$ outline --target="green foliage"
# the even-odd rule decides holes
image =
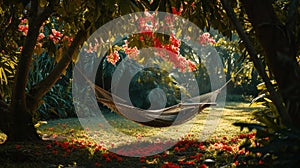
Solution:
[[[154,89],[158,88],[162,90],[166,95],[166,107],[168,107],[179,103],[181,98],[181,91],[178,85],[176,85],[176,80],[169,75],[167,71],[164,71],[158,68],[147,68],[140,71],[138,72],[131,81],[129,90],[131,99],[136,107],[139,107],[144,109],[148,109],[150,106],[150,100],[149,93]],[[160,97],[163,95],[158,94],[153,96],[156,98],[151,100],[154,101],[158,103],[163,103],[164,97]],[[161,104],[163,108],[165,104]],[[145,97],[148,97],[146,100],[145,101]]]
[[[245,142],[243,146],[247,149],[253,153],[262,153],[261,157],[266,165],[273,167],[280,167],[284,166],[289,167],[293,167],[300,164],[299,153],[300,155],[300,133],[296,130],[289,129],[284,126],[281,121],[281,118],[274,104],[269,98],[269,94],[264,83],[262,83],[257,86],[257,89],[261,91],[258,97],[252,100],[252,104],[261,105],[266,106],[263,109],[254,111],[253,114],[255,118],[260,124],[237,123],[233,124],[242,128],[240,129],[247,128],[250,130],[255,129],[257,130],[256,138],[257,137],[257,146],[250,146],[250,144]],[[248,160],[254,159],[253,157],[249,157]],[[276,84],[273,80],[272,84]]]
[[[270,99],[269,97],[269,93],[264,83],[259,83],[261,84],[257,85],[257,89],[260,90],[259,96],[252,100],[251,104],[253,104],[262,105],[266,107],[262,110],[258,110],[253,113],[253,114],[257,120],[265,126],[267,127],[269,133],[270,132],[274,132],[283,128],[284,128],[284,125],[282,124],[280,116],[277,109],[274,104]],[[272,83],[275,84],[274,80]]]
[[[65,75],[62,75],[60,79],[43,98],[37,111],[34,116],[35,120],[42,119],[44,120],[57,118],[74,117],[75,115],[74,109],[72,101],[71,86],[71,78],[72,76],[71,71],[71,67],[69,67]],[[55,65],[55,59],[48,56],[49,55],[45,52],[38,56],[35,56],[32,65],[31,70],[29,74],[29,81],[27,87],[28,90],[34,86],[40,81],[44,79],[51,71]]]
[[[15,56],[11,56],[7,55],[4,53],[0,53],[0,97],[5,100],[7,100],[11,95],[11,89],[13,82],[12,82],[14,78],[15,72],[16,71],[17,57]]]

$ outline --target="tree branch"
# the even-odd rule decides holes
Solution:
[[[236,30],[240,37],[243,41],[248,52],[253,62],[255,67],[259,74],[262,78],[265,83],[268,90],[270,94],[270,97],[277,109],[279,113],[282,117],[284,124],[290,126],[291,120],[291,119],[286,110],[283,104],[283,102],[281,96],[277,93],[272,85],[268,76],[266,72],[265,73],[265,68],[258,57],[254,47],[248,37],[244,31],[242,26],[240,22],[238,20],[232,8],[228,3],[226,0],[221,0],[223,6],[228,16],[236,28]]]
[[[299,0],[291,0],[290,5],[289,3],[289,7],[288,14],[286,24],[288,30],[292,32],[292,34],[295,34],[296,28],[296,24],[298,16],[298,12]]]
[[[56,65],[52,71],[50,72],[48,76],[41,81],[35,86],[30,90],[29,94],[28,94],[33,102],[38,102],[53,86],[59,79],[63,71],[65,71],[72,60],[72,57],[83,43],[87,38],[87,34],[86,30],[79,30],[76,35],[71,45],[68,49],[64,54],[62,58]],[[39,105],[31,102],[27,102],[31,104],[28,104],[29,108],[34,109]]]
[[[42,15],[38,15],[38,2],[37,0],[33,0],[32,2],[31,0],[31,12],[29,20],[28,18],[29,24],[28,32],[18,64],[16,76],[14,83],[14,86],[11,106],[15,108],[27,108],[26,103],[26,93],[25,93],[28,77],[29,72],[34,48],[36,44],[39,33],[40,28],[45,20],[51,15],[53,8],[53,2],[51,1],[49,5],[41,14]]]

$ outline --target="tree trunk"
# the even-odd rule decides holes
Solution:
[[[14,107],[9,110],[10,114],[15,114],[13,115],[9,115],[9,116],[12,120],[13,121],[9,124],[8,131],[9,132],[5,132],[7,135],[7,142],[20,142],[20,141],[24,142],[31,141],[29,142],[35,141],[39,141],[41,140],[38,134],[37,133],[32,121],[32,116],[30,112],[26,109],[23,109],[15,106],[15,109]]]
[[[29,13],[31,14],[29,18],[29,25],[28,32],[18,64],[16,76],[14,82],[12,101],[8,109],[7,114],[7,120],[5,125],[8,127],[4,130],[8,137],[6,141],[31,141],[40,139],[33,124],[32,119],[32,114],[27,107],[27,97],[25,92],[32,58],[33,53],[37,40],[39,33],[40,28],[42,24],[51,14],[53,8],[53,4],[52,2],[44,9],[42,13],[38,14],[38,10],[39,6],[38,1],[31,1],[31,7]],[[33,104],[37,104],[37,102],[30,102]]]
[[[272,4],[273,0],[243,0],[243,4],[245,8],[248,15],[249,19],[253,26],[257,37],[264,50],[266,61],[268,66],[277,82],[281,96],[282,96],[285,107],[292,121],[293,126],[300,128],[300,81],[300,69],[298,64],[296,60],[296,54],[297,48],[294,42],[296,37],[294,33],[290,31],[287,23],[284,25],[280,22],[275,13]]]

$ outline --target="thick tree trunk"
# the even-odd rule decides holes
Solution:
[[[8,116],[11,118],[13,122],[9,124],[8,131],[7,133],[6,131],[7,137],[7,142],[18,142],[23,141],[21,142],[31,141],[29,142],[35,141],[39,141],[41,140],[38,134],[37,133],[32,121],[32,116],[30,112],[28,110],[19,108],[17,107],[18,108],[13,108],[9,110],[11,115],[11,113],[15,114],[13,115]]]
[[[257,37],[264,50],[267,63],[278,84],[279,90],[285,104],[286,109],[295,127],[300,128],[300,69],[298,64],[296,60],[296,54],[297,48],[295,44],[296,37],[294,33],[289,30],[291,30],[287,22],[285,25],[280,22],[275,13],[272,4],[273,0],[243,0],[243,3],[249,18],[254,28]]]
[[[7,112],[7,119],[5,125],[8,127],[4,130],[8,137],[6,141],[31,141],[40,139],[33,124],[32,119],[32,115],[31,111],[27,108],[27,98],[25,90],[26,88],[34,47],[35,47],[39,33],[40,28],[43,22],[50,16],[53,9],[53,5],[52,1],[42,12],[43,13],[38,14],[38,10],[39,6],[38,1],[31,1],[31,7],[29,13],[30,12],[28,33],[25,41],[18,65],[16,76],[15,78],[13,91],[12,100]],[[37,104],[37,102],[30,102],[33,104]]]

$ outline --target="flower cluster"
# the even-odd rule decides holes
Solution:
[[[18,31],[22,32],[23,37],[24,36],[27,36],[28,32],[28,21],[25,17],[24,19],[20,19],[20,24],[18,26]],[[37,41],[36,47],[42,47],[42,43],[40,41],[45,38],[45,34],[43,33],[44,31],[43,26],[40,30],[40,32],[38,36]],[[22,51],[22,47],[23,49],[22,45],[19,50]]]
[[[157,30],[158,26],[158,24],[156,20],[155,19],[155,13],[152,14],[146,11],[147,12],[144,12],[145,17],[140,17],[139,20],[139,28],[140,32],[146,34],[150,33],[151,34]]]
[[[160,27],[159,23],[155,17],[157,13],[152,13],[145,11],[143,17],[138,17],[136,20],[139,24],[138,28],[140,33],[131,35],[127,39],[136,39],[132,41],[136,41],[139,40],[140,44],[139,48],[144,47],[151,47],[156,48],[155,55],[172,64],[174,69],[177,69],[181,72],[191,72],[196,71],[197,67],[197,63],[181,55],[180,48],[181,44],[181,40],[176,37],[174,32],[167,38],[163,37],[163,39],[160,34],[155,33]],[[138,59],[139,51],[137,46],[133,47],[129,47],[129,42],[125,39],[125,44],[121,46],[114,46],[106,57],[108,62],[114,65],[120,60],[119,51],[123,51],[130,59]],[[204,45],[215,44],[214,40],[209,33],[203,33],[199,38],[199,44]],[[166,23],[164,23],[162,28],[165,29],[172,30],[173,24],[176,18],[172,15],[166,15],[165,17]],[[99,46],[99,42],[95,42],[95,44],[89,44],[89,47],[84,50],[88,53],[96,52]],[[183,11],[182,6],[178,11],[173,6],[172,13],[177,15],[181,15]],[[187,41],[191,37],[186,37]]]
[[[120,58],[119,54],[117,50],[115,50],[115,51],[110,53],[110,54],[106,56],[107,60],[107,62],[108,62],[114,65],[118,62]]]
[[[124,51],[128,56],[130,59],[136,58],[139,54],[139,51],[136,46],[132,48],[128,47],[128,42],[129,41],[125,40],[125,43],[122,47]]]
[[[207,33],[203,33],[199,38],[199,44],[204,45],[211,44],[215,44],[216,43],[214,39],[210,36],[210,34],[206,32]]]
[[[21,22],[18,27],[18,31],[23,32],[21,33],[25,36],[27,36],[28,32],[28,21],[25,17],[25,19],[21,19]]]
[[[59,31],[55,29],[52,29],[50,34],[48,35],[47,35],[51,41],[55,44],[57,44],[61,42],[66,42],[69,47],[70,45],[73,40],[73,38],[71,37],[69,37],[63,34]],[[24,36],[27,36],[28,32],[28,19],[25,18],[23,19],[20,18],[20,23],[18,26],[18,31],[22,32],[23,37]],[[37,43],[35,47],[35,49],[40,48],[44,45],[42,45],[42,40],[45,39],[46,36],[44,32],[44,23],[40,29],[40,32],[37,38]],[[23,49],[22,45],[19,50],[22,51],[22,47]]]
[[[196,63],[190,60],[188,60],[180,54],[180,46],[181,42],[180,40],[176,38],[174,34],[171,34],[171,35],[169,39],[169,43],[165,44],[162,44],[157,37],[154,40],[154,46],[157,50],[156,55],[162,57],[163,59],[172,63],[175,70],[176,68],[181,72],[186,72],[187,69],[187,67],[189,72],[192,72],[196,70]]]

